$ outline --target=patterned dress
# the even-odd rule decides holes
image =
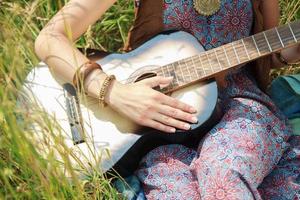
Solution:
[[[209,199],[213,200],[220,199],[234,200],[239,199],[300,199],[300,181],[299,171],[300,163],[300,138],[291,137],[291,130],[286,119],[274,105],[269,97],[258,89],[253,79],[244,69],[229,74],[226,79],[227,87],[220,89],[220,97],[223,107],[224,115],[220,122],[201,140],[198,149],[191,149],[181,145],[171,145],[161,146],[148,153],[142,160],[136,174],[142,183],[146,199]],[[253,16],[251,0],[221,0],[221,8],[215,15],[208,17],[200,15],[194,10],[192,0],[164,0],[164,20],[165,30],[183,30],[193,34],[207,50],[235,40],[248,36],[251,32]]]

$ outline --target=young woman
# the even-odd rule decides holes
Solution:
[[[257,70],[254,77],[246,67],[239,70],[217,78],[224,114],[221,120],[201,141],[197,150],[187,148],[181,145],[170,145],[158,147],[147,154],[143,159],[136,173],[143,186],[147,199],[296,199],[300,189],[299,177],[299,148],[300,144],[299,140],[294,140],[290,147],[287,141],[292,134],[285,118],[268,97],[259,88],[265,88],[268,77],[268,66],[275,67],[280,67],[287,63],[295,62],[300,60],[300,46],[293,46],[269,57],[258,63],[265,66]],[[80,51],[73,47],[72,42],[85,32],[89,26],[96,22],[116,0],[90,0],[84,1],[72,0],[60,10],[41,32],[36,40],[35,47],[37,55],[53,69],[54,73],[61,75],[66,81],[74,83],[73,78],[84,69],[92,69],[85,78],[83,85],[89,96],[102,99],[101,101],[132,120],[136,123],[169,133],[175,132],[176,129],[190,130],[190,124],[196,121],[194,108],[175,99],[158,92],[152,88],[159,85],[166,85],[171,82],[172,78],[156,77],[151,78],[132,84],[123,84],[110,78],[92,63]],[[203,47],[207,50],[273,27],[278,25],[279,17],[279,9],[278,0],[143,0],[136,0],[137,9],[135,26],[131,31],[126,49],[130,50],[136,48],[148,39],[161,31],[172,30],[184,30],[195,36]],[[99,96],[99,92],[104,86],[105,90]]]

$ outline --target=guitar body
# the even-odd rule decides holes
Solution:
[[[24,90],[31,100],[35,100],[47,113],[57,121],[62,130],[63,137],[68,147],[72,151],[79,157],[82,163],[98,167],[104,172],[119,164],[135,166],[138,159],[144,154],[158,145],[170,143],[183,143],[188,140],[189,135],[198,135],[202,137],[205,133],[200,131],[199,127],[203,126],[213,114],[217,101],[217,87],[214,81],[193,84],[175,91],[170,94],[172,96],[195,107],[198,112],[198,124],[193,124],[191,133],[178,131],[174,134],[161,133],[155,130],[145,129],[132,122],[125,117],[120,115],[108,107],[100,108],[96,100],[86,96],[80,98],[80,105],[86,137],[86,142],[80,144],[74,145],[72,139],[71,132],[65,105],[65,99],[63,93],[62,86],[63,82],[57,77],[52,74],[47,66],[43,62],[29,73],[24,86]],[[119,81],[149,73],[153,68],[171,63],[181,59],[195,55],[205,51],[202,47],[192,35],[184,32],[177,32],[169,34],[156,36],[138,48],[128,53],[122,54],[111,54],[97,61],[102,67],[107,74],[114,74]],[[133,155],[136,159],[135,164],[126,163],[126,160],[131,160]],[[145,152],[138,155],[134,155],[134,152]],[[145,147],[144,150],[139,149]]]

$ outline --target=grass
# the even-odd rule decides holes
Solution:
[[[41,112],[37,112],[30,115],[26,114],[26,109],[17,107],[16,102],[16,97],[18,90],[21,86],[26,75],[39,61],[35,55],[33,48],[34,40],[41,29],[65,2],[64,0],[13,0],[0,0],[0,100],[1,104],[0,109],[0,199],[116,199],[120,198],[116,191],[110,186],[110,180],[102,176],[98,170],[88,174],[87,180],[81,180],[75,175],[70,162],[71,157],[64,145],[55,135],[60,132],[49,118]],[[119,0],[102,18],[100,22],[89,29],[77,42],[77,46],[83,48],[95,48],[110,51],[119,51],[125,42],[127,33],[134,17],[133,8],[133,1]],[[33,145],[31,138],[33,131],[29,124],[38,122],[48,137],[56,137],[54,150],[48,146],[48,153],[46,159],[39,154],[39,147]],[[281,23],[300,18],[300,1],[296,0],[285,1],[281,0],[282,14]],[[54,151],[59,152],[66,164],[66,172],[71,175],[71,179],[65,177],[60,169],[60,164],[53,158]],[[281,74],[300,73],[300,67],[292,66],[283,69],[271,71],[273,78]],[[22,123],[17,122],[21,117]]]

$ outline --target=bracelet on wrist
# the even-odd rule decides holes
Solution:
[[[76,70],[73,76],[73,81],[72,79],[73,85],[77,90],[81,92],[83,88],[83,85],[84,81],[89,74],[93,71],[97,69],[103,70],[102,69],[102,68],[98,63],[91,61],[89,61],[83,64],[78,68]]]
[[[99,92],[99,96],[98,101],[99,99],[99,104],[101,107],[105,107],[107,105],[105,101],[105,99],[108,89],[113,81],[115,80],[115,76],[114,75],[110,75],[106,77],[101,87]]]

